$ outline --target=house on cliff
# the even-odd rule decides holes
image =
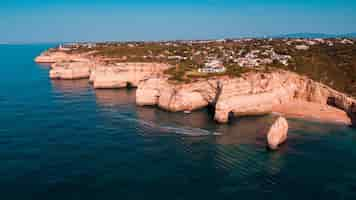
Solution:
[[[217,60],[213,60],[208,62],[204,65],[204,67],[198,69],[198,72],[203,73],[222,73],[226,71],[226,69],[221,61]]]

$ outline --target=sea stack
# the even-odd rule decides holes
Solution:
[[[274,123],[269,130],[267,136],[267,140],[269,149],[273,150],[277,150],[280,144],[284,143],[287,139],[288,128],[288,124],[286,119],[282,117],[279,117]]]

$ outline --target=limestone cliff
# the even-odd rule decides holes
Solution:
[[[216,101],[216,97],[218,85],[218,79],[201,81],[195,83],[187,84],[180,85],[170,84],[166,78],[162,77],[153,77],[145,80],[140,83],[136,92],[136,103],[139,105],[157,105],[161,108],[171,111],[190,111],[205,107],[212,104]]]
[[[352,108],[355,100],[320,83],[311,80],[306,77],[300,76],[292,72],[280,71],[268,74],[258,73],[251,73],[242,78],[230,80],[224,83],[223,84],[221,95],[217,103],[216,108],[215,119],[219,122],[224,123],[228,121],[229,114],[231,113],[237,116],[261,114],[273,112],[273,109],[275,105],[287,103],[294,100],[300,100],[308,102],[312,102],[324,105],[327,104],[338,108],[350,114]]]
[[[48,51],[35,58],[37,62],[53,63],[49,74],[51,79],[76,79],[89,78],[95,88],[121,88],[129,86],[138,87],[136,97],[137,105],[156,105],[163,109],[171,111],[190,111],[202,108],[207,106],[211,106],[215,108],[215,119],[217,122],[224,123],[228,122],[230,116],[243,116],[268,114],[272,112],[280,112],[287,108],[288,109],[293,105],[301,105],[287,103],[300,101],[313,103],[313,108],[317,105],[323,105],[319,110],[328,109],[325,105],[329,105],[344,111],[343,113],[331,117],[330,119],[335,119],[341,116],[347,118],[344,122],[349,120],[345,113],[346,112],[352,121],[356,122],[356,101],[344,94],[312,80],[306,77],[290,72],[281,70],[270,73],[254,72],[247,73],[238,78],[221,77],[197,80],[188,84],[175,84],[170,82],[163,72],[172,66],[167,64],[159,63],[135,63],[129,62],[123,63],[109,64],[100,58],[90,57],[90,54],[69,54],[65,52],[57,51]]]
[[[86,62],[60,62],[52,65],[50,70],[49,75],[51,79],[69,79],[67,80],[78,79],[89,78],[91,69],[96,65],[94,63]]]
[[[90,80],[93,84],[95,88],[123,88],[129,85],[133,87],[137,87],[140,81],[141,81],[147,77],[155,75],[156,76],[162,74],[164,70],[168,69],[170,66],[165,64],[157,63],[118,63],[114,65],[99,65],[94,68],[93,69],[90,76]]]
[[[240,78],[229,78],[225,77],[208,80],[203,80],[187,84],[171,84],[165,77],[154,77],[146,79],[139,84],[136,96],[137,105],[156,105],[163,109],[171,111],[176,111],[195,110],[210,105],[215,106],[215,120],[221,123],[227,123],[230,115],[239,116],[261,115],[270,113],[274,111],[274,106],[296,100],[301,100],[307,102],[313,102],[323,105],[327,104],[338,108],[345,111],[351,116],[353,116],[355,100],[322,84],[316,82],[306,77],[301,76],[294,73],[280,70],[272,73],[260,73],[258,72],[246,74]]]

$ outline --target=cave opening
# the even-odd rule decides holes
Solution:
[[[229,124],[233,119],[237,119],[236,118],[233,112],[231,110],[228,114],[228,120]]]
[[[334,107],[336,107],[337,109],[336,101],[335,97],[328,97],[327,100],[327,105]]]
[[[133,84],[129,82],[126,83],[126,88],[129,90],[131,90],[135,88]]]
[[[210,116],[214,116],[215,115],[215,111],[216,109],[215,104],[209,103],[206,108],[209,115]]]

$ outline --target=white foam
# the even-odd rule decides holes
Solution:
[[[115,116],[118,117],[122,119],[122,120],[139,123],[141,125],[146,127],[151,128],[157,129],[163,132],[168,132],[178,134],[195,137],[204,136],[220,136],[223,134],[216,132],[214,132],[199,128],[174,126],[170,126],[160,125],[153,122],[143,120],[139,119],[131,118],[127,116],[119,114]]]

